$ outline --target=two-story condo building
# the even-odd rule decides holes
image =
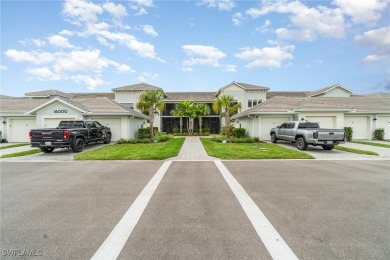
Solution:
[[[161,90],[164,94],[165,109],[156,115],[155,124],[161,131],[170,132],[179,128],[179,119],[171,114],[178,102],[182,100],[189,100],[199,103],[204,103],[211,107],[215,100],[222,95],[232,95],[236,103],[241,103],[241,110],[231,118],[235,126],[245,128],[249,136],[258,137],[264,140],[270,140],[269,130],[285,121],[292,120],[307,120],[319,122],[321,127],[340,128],[347,126],[353,127],[355,139],[372,139],[374,130],[378,128],[385,128],[385,139],[390,139],[390,93],[379,93],[368,95],[355,95],[350,91],[338,84],[314,91],[286,92],[272,92],[269,88],[257,85],[236,82],[232,82],[213,92],[166,92],[158,87],[143,83],[115,88],[110,93],[66,93],[55,90],[48,90],[26,93],[24,97],[16,97],[0,96],[0,113],[2,137],[11,142],[28,142],[28,131],[33,128],[56,127],[61,120],[96,120],[110,127],[113,132],[112,141],[122,138],[135,138],[139,128],[144,128],[148,126],[148,117],[135,108],[141,93],[148,90]],[[203,128],[208,128],[212,134],[219,132],[221,127],[224,123],[220,115],[212,113],[203,117]],[[198,123],[196,118],[193,123],[194,129],[198,129]],[[184,130],[188,119],[184,117]]]

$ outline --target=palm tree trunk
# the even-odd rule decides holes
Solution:
[[[182,133],[183,123],[183,119],[181,115],[180,117],[180,133]]]
[[[199,122],[199,131],[201,135],[202,133],[202,117],[201,116],[198,118]]]
[[[150,126],[150,134],[152,140],[154,137],[154,131],[153,127],[154,119],[154,106],[152,105],[149,106],[149,110]]]
[[[230,117],[228,109],[225,109],[225,117],[226,131],[226,135],[227,139],[230,139]]]

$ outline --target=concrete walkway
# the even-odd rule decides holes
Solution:
[[[169,160],[173,160],[202,161],[207,161],[220,160],[217,158],[208,156],[200,140],[200,137],[190,136],[185,138],[185,141],[177,157],[170,158]]]
[[[0,156],[7,155],[5,154],[10,154],[20,152],[28,151],[33,149],[37,149],[36,147],[32,147],[29,145],[24,145],[26,146],[21,146],[10,148],[4,149],[0,149]],[[0,147],[3,147],[17,144],[19,143],[2,143],[1,142]]]

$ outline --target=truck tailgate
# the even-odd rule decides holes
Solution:
[[[318,140],[320,141],[329,140],[340,141],[344,140],[344,131],[335,131],[329,130],[331,131],[325,130],[319,130],[318,133]]]
[[[42,141],[49,140],[62,140],[64,137],[64,130],[60,129],[43,129],[41,130],[33,130],[32,133],[32,140],[37,140],[35,141],[42,140]]]

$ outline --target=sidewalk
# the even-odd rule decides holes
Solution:
[[[207,161],[219,160],[220,159],[208,156],[200,140],[200,137],[192,136],[184,138],[186,139],[177,157],[170,158],[170,160],[182,160],[197,161],[201,160],[202,161],[206,160]]]

